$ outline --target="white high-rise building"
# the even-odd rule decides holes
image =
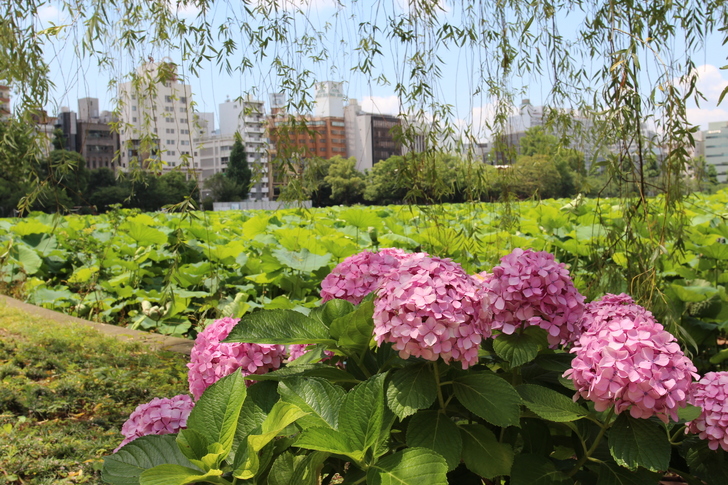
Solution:
[[[315,106],[314,113],[315,117],[344,117],[343,92],[343,82],[338,82],[326,81],[317,83],[314,86],[316,91],[315,98]]]
[[[716,122],[709,122],[708,129],[705,133],[705,158],[707,163],[715,166],[719,182],[724,183],[728,181],[728,121],[720,121]]]
[[[121,149],[121,170],[128,170],[133,163],[138,163],[142,168],[146,168],[151,160],[162,160],[164,172],[180,166],[195,169],[197,164],[193,159],[193,139],[196,128],[195,118],[191,107],[192,94],[190,85],[179,82],[176,73],[176,65],[170,61],[146,63],[136,71],[140,81],[136,83],[128,82],[119,84],[118,93],[121,108],[119,130]]]
[[[219,105],[220,119],[220,128],[219,133],[205,135],[195,139],[195,144],[198,148],[199,153],[198,157],[202,181],[217,173],[226,171],[236,132],[240,134],[246,153],[246,158],[254,177],[258,177],[254,185],[250,188],[249,199],[262,200],[269,200],[268,157],[268,144],[265,135],[265,117],[263,101],[255,100],[250,96],[242,100],[227,100]]]

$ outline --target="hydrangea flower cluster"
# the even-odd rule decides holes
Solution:
[[[430,257],[423,253],[415,253],[401,260],[398,268],[383,279],[375,298],[374,321],[374,336],[377,343],[391,342],[402,358],[413,356],[435,361],[440,356],[445,362],[459,361],[465,369],[477,363],[479,345],[482,339],[490,336],[490,332],[484,324],[483,309],[480,299],[479,283],[458,265],[449,260]]]
[[[629,408],[631,415],[636,418],[648,418],[655,415],[667,424],[668,418],[678,421],[677,408],[685,406],[693,378],[697,378],[697,370],[689,359],[684,355],[674,337],[661,326],[647,310],[639,309],[623,296],[608,295],[600,302],[588,306],[585,321],[592,321],[592,326],[586,329],[571,352],[576,354],[571,367],[563,376],[571,378],[577,391],[575,400],[579,395],[594,402],[596,411],[604,411],[614,404],[617,415]]]
[[[510,335],[520,328],[536,325],[548,331],[549,344],[553,347],[559,344],[563,345],[574,342],[581,333],[580,321],[584,308],[584,297],[576,289],[564,264],[555,262],[553,254],[545,252],[536,252],[518,248],[501,259],[501,264],[493,268],[492,274],[484,276],[483,284],[485,295],[483,302],[492,314],[491,329]]]
[[[200,398],[205,389],[222,378],[239,369],[245,375],[262,374],[280,367],[286,355],[286,348],[282,345],[243,343],[221,343],[228,335],[239,319],[229,318],[222,318],[207,326],[197,337],[191,353],[188,376],[190,392],[196,400]],[[253,381],[245,381],[249,386]]]
[[[702,411],[699,417],[693,421],[687,423],[687,432],[697,434],[702,439],[708,440],[709,449],[716,450],[721,447],[724,451],[728,451],[728,372],[709,372],[698,382],[693,384],[689,401],[693,405],[701,407]]]
[[[391,271],[399,266],[401,260],[407,257],[408,253],[396,248],[385,248],[376,253],[365,251],[347,258],[335,267],[329,275],[322,281],[320,294],[324,303],[334,298],[347,300],[353,304],[359,304],[364,297],[376,289],[381,279]]]
[[[191,398],[186,394],[176,396],[172,398],[155,398],[148,403],[139,405],[132,413],[129,418],[123,425],[121,431],[125,438],[114,451],[115,454],[124,446],[137,438],[151,434],[158,435],[175,433],[186,427],[186,422],[194,404]]]
[[[583,331],[596,328],[617,319],[629,318],[633,319],[642,318],[654,319],[653,314],[643,307],[635,303],[629,295],[623,293],[618,295],[612,294],[606,294],[599,300],[593,301],[587,304],[581,322],[581,326]]]

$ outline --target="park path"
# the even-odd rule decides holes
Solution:
[[[9,308],[13,308],[35,316],[48,319],[63,324],[73,323],[90,327],[104,334],[124,340],[143,343],[156,350],[164,350],[189,355],[195,341],[145,332],[108,324],[93,322],[29,304],[5,295],[0,295],[0,312],[5,304]]]

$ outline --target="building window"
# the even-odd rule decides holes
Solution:
[[[165,95],[165,102],[172,103],[173,101],[173,100],[172,96],[168,95]],[[169,87],[168,85],[167,87]]]
[[[137,107],[136,105],[132,105],[132,111],[137,111]]]
[[[173,140],[168,139],[167,141],[166,139],[166,144],[169,145],[174,145],[175,143],[175,141]]]
[[[186,118],[181,118],[180,121],[182,123],[186,123],[184,124],[188,123],[188,119]]]
[[[174,108],[173,107],[165,106],[165,111],[168,112],[173,112],[174,110]]]
[[[132,122],[136,123],[137,121],[137,117],[133,117],[132,120]]]
[[[166,133],[170,134],[174,134],[175,130],[173,129],[167,128],[166,131]]]
[[[187,108],[185,107],[180,107],[179,110],[182,114],[183,113],[187,112]]]
[[[173,123],[174,122],[174,118],[165,118],[165,122],[169,123]]]
[[[189,145],[189,141],[187,140],[181,140],[180,143],[182,145]]]
[[[167,155],[170,156],[175,156],[175,151],[167,151]]]
[[[132,94],[131,97],[132,100],[136,100],[136,95]]]
[[[180,133],[183,134],[188,134],[190,133],[189,130],[185,129],[180,130]]]
[[[181,103],[185,103],[187,102],[187,98],[185,97],[180,97],[179,99]]]

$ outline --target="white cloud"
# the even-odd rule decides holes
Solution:
[[[728,84],[728,71],[724,71],[713,65],[707,64],[698,67],[693,71],[698,75],[697,88],[703,95],[706,99],[700,101],[699,105],[691,101],[688,103],[687,116],[690,123],[701,126],[701,129],[706,130],[709,122],[718,121],[724,121],[728,120],[728,97],[718,106],[718,100],[723,90]]]
[[[56,6],[52,5],[48,5],[38,9],[37,14],[37,18],[44,24],[51,22],[58,24],[60,20],[61,12]]]
[[[367,112],[381,114],[398,115],[400,111],[400,106],[398,97],[394,95],[386,97],[374,96],[366,96],[362,98],[362,111]]]

